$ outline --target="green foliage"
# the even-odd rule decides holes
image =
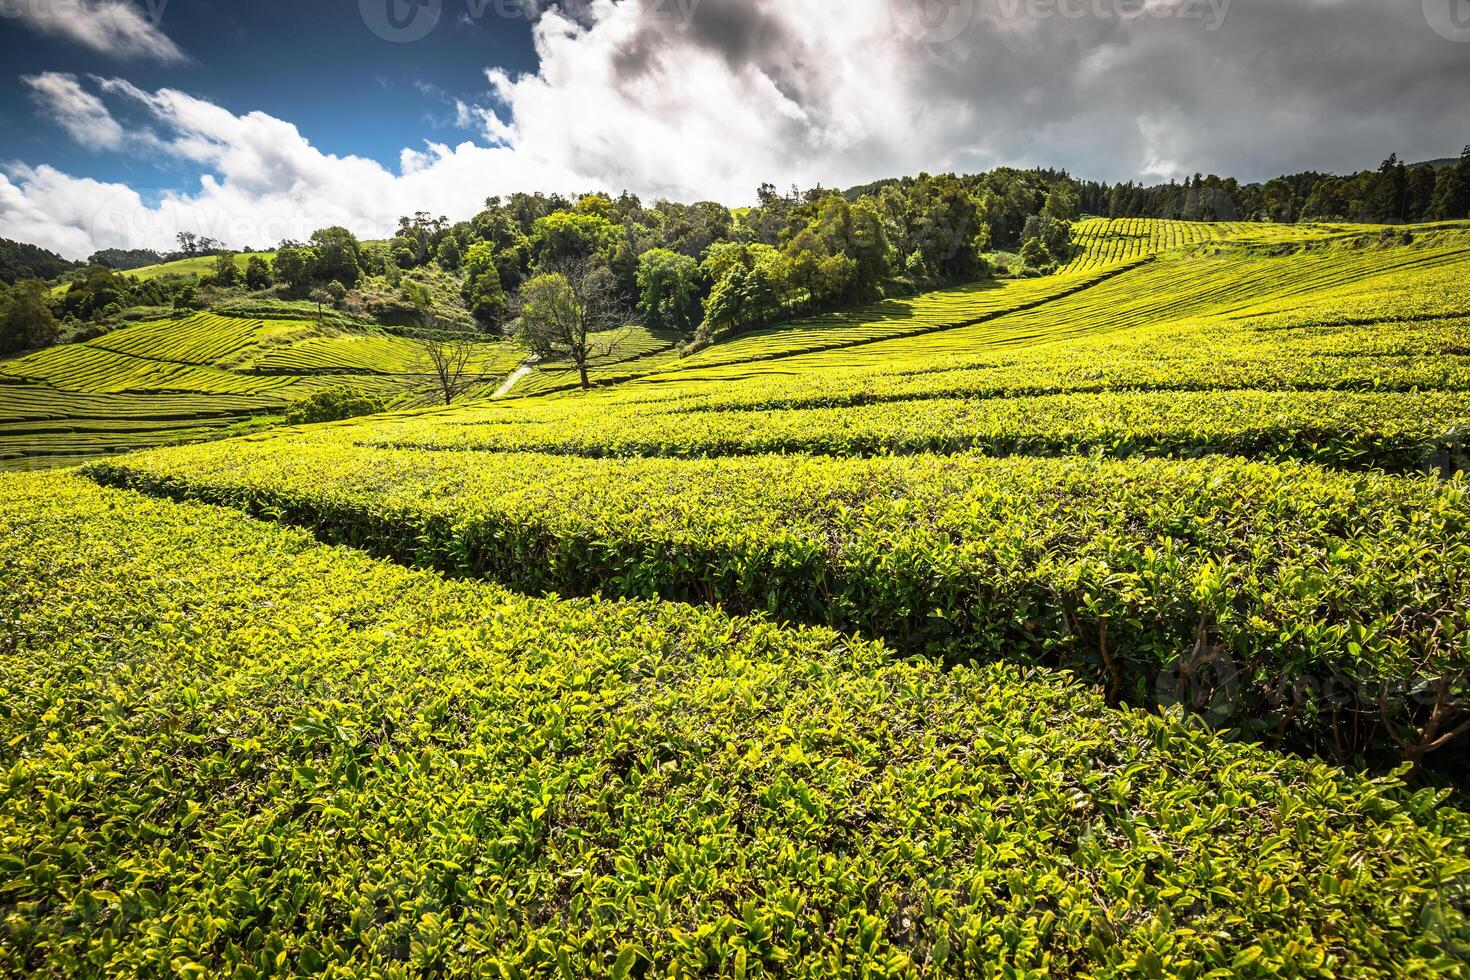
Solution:
[[[1440,171],[1434,188],[1431,217],[1441,220],[1452,220],[1470,217],[1470,146],[1467,147],[1457,163]]]
[[[88,264],[102,265],[118,271],[136,270],[149,266],[158,265],[164,263],[164,256],[155,250],[143,248],[133,249],[109,248],[96,251],[87,260]]]
[[[692,258],[664,249],[650,249],[638,259],[637,284],[640,291],[639,310],[648,326],[655,329],[667,328],[682,333],[692,333],[701,319],[698,297],[700,272],[698,263]]]
[[[0,238],[0,285],[10,285],[29,279],[51,279],[79,267],[79,264],[64,259],[58,254],[31,244]]]
[[[273,275],[276,280],[295,292],[303,293],[309,288],[312,281],[315,256],[313,249],[296,246],[283,246],[276,254],[273,264]]]
[[[461,295],[466,307],[478,323],[485,325],[497,323],[503,315],[506,307],[507,299],[496,263],[494,247],[489,242],[477,242],[464,254],[463,265],[465,277]]]
[[[128,280],[110,270],[100,267],[91,267],[86,275],[73,281],[61,297],[61,308],[67,314],[86,320],[100,319],[103,310],[110,306],[126,304],[131,298]]]
[[[1161,685],[1209,651],[1231,669],[1229,702],[1218,706],[1216,722],[1328,752],[1398,754],[1397,737],[1416,747],[1438,737],[1420,734],[1435,698],[1380,702],[1381,692],[1446,682],[1445,703],[1433,710],[1446,732],[1469,720],[1470,666],[1463,654],[1470,601],[1455,569],[1470,547],[1470,514],[1463,484],[1332,475],[1319,470],[1211,460],[1201,463],[1014,460],[922,456],[875,461],[764,457],[714,461],[623,461],[369,448],[372,442],[403,442],[402,425],[389,422],[375,432],[358,429],[240,449],[187,450],[93,469],[104,480],[289,515],[335,540],[359,542],[451,572],[486,574],[526,590],[703,600],[884,638],[901,650],[942,657],[1061,662],[1134,704],[1155,704]],[[1334,697],[1350,697],[1352,726],[1337,732],[1328,711]],[[1418,607],[1460,611],[1404,619],[1399,610]],[[1291,681],[1307,681],[1293,702],[1280,694]],[[496,409],[492,429],[506,427],[506,409]]]
[[[539,266],[554,267],[560,263],[599,257],[605,260],[610,256],[617,240],[617,229],[607,218],[594,214],[566,211],[557,211],[535,221],[530,236],[531,248]]]
[[[60,330],[49,304],[48,291],[44,284],[36,280],[24,280],[7,289],[0,286],[0,355],[47,346],[58,339]]]
[[[378,394],[361,392],[344,384],[324,389],[292,404],[287,410],[285,417],[287,423],[293,425],[338,421],[382,412],[386,408],[383,399]]]
[[[241,274],[234,255],[230,253],[222,253],[216,258],[213,272],[214,280],[219,286],[227,288],[237,285],[241,278]]]
[[[1224,742],[1176,719],[1117,712],[1057,675],[1005,666],[940,669],[831,632],[787,630],[682,606],[548,601],[404,570],[208,507],[149,501],[64,476],[0,481],[0,647],[0,764],[0,853],[5,869],[4,972],[131,976],[167,972],[206,975],[788,975],[1343,976],[1466,975],[1467,818],[1433,795]]]
[[[1031,237],[1026,240],[1020,252],[1020,257],[1025,267],[1029,269],[1046,269],[1053,268],[1056,262],[1042,237]]]
[[[319,323],[307,302],[252,298],[227,304],[231,312],[163,315],[99,332],[85,343],[69,343],[0,362],[0,468],[68,465],[81,459],[167,443],[190,442],[230,435],[262,418],[282,415],[290,404],[334,383],[347,384],[389,404],[422,387],[420,354],[414,341],[353,323],[329,310]],[[525,355],[506,341],[477,344],[474,369],[488,380],[504,378]]]
[[[1415,757],[1429,743],[1431,705],[1385,693],[1446,681],[1438,725],[1458,715],[1466,665],[1455,655],[1465,600],[1453,571],[1464,540],[1458,484],[1196,458],[1222,452],[1264,461],[1411,473],[1465,469],[1462,432],[1470,410],[1469,326],[1457,313],[1470,299],[1463,247],[1393,249],[1221,259],[1165,259],[1082,276],[959,290],[914,301],[897,325],[829,323],[752,336],[693,355],[650,383],[581,398],[468,408],[450,417],[403,418],[215,459],[194,450],[126,463],[121,479],[287,512],[346,541],[414,543],[391,554],[454,570],[493,574],[528,588],[707,600],[881,635],[907,651],[1060,660],[1131,702],[1152,703],[1160,677],[1204,636],[1251,679],[1224,718],[1262,735],[1350,756],[1360,751]],[[1330,678],[1348,678],[1354,706],[1345,726],[1329,711]],[[1306,677],[1314,684],[1291,709],[1281,686]],[[1050,455],[1123,457],[1123,462],[1033,460]],[[731,248],[730,281],[748,274]],[[1139,511],[1158,500],[1185,513]],[[766,453],[806,453],[791,465]],[[973,452],[1023,458],[987,462]],[[609,365],[605,379],[637,365]]]
[[[1470,718],[1470,512],[1463,437],[1470,414],[1470,260],[1463,229],[1080,220],[1066,266],[1045,279],[985,281],[772,326],[777,319],[857,299],[871,269],[921,284],[967,267],[966,250],[1070,218],[1066,176],[1037,171],[888,182],[845,194],[761,195],[757,209],[518,195],[457,226],[418,214],[374,258],[353,299],[371,309],[407,288],[429,318],[469,284],[442,268],[447,253],[576,326],[623,321],[589,315],[583,271],[611,298],[631,299],[641,254],[686,271],[697,259],[725,338],[683,358],[649,330],[619,331],[603,352],[552,352],[505,398],[131,455],[70,475],[0,478],[0,974],[24,975],[649,976],[1469,976],[1470,820],[1436,790],[1409,791],[1381,767],[1417,763],[1413,786],[1462,776]],[[23,463],[263,428],[293,402],[345,380],[382,404],[423,381],[422,343],[250,299],[258,313],[132,323],[79,343],[0,360],[0,460],[20,441]],[[537,279],[531,235],[558,212],[609,227],[612,257]],[[507,344],[476,343],[462,363],[487,395],[524,354]],[[979,223],[936,250],[922,231],[959,217]],[[1332,756],[1364,775],[1273,752],[1277,747]],[[595,380],[597,391],[518,398]]]
[[[264,257],[257,255],[252,255],[248,260],[244,276],[244,282],[248,289],[255,291],[266,289],[272,284],[272,277],[270,264]]]
[[[317,230],[311,237],[312,248],[309,265],[312,279],[317,282],[326,283],[337,281],[348,287],[356,285],[361,274],[361,246],[356,237],[346,229],[338,226]]]
[[[173,301],[173,307],[175,311],[187,311],[201,308],[203,304],[199,301],[196,288],[192,285],[181,288],[175,295]]]

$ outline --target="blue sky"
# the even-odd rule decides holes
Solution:
[[[760,184],[843,187],[893,175],[1013,165],[1059,167],[1093,179],[1161,181],[1206,171],[1253,181],[1306,169],[1342,172],[1374,167],[1392,152],[1409,161],[1457,155],[1470,133],[1470,0],[330,0],[0,0],[0,236],[30,241],[78,258],[104,247],[167,247],[181,230],[260,247],[334,223],[375,238],[414,210],[467,219],[492,195],[524,191],[631,191],[646,197],[749,203]]]
[[[477,19],[464,16],[471,7],[450,0],[430,37],[417,44],[389,43],[374,35],[352,3],[299,0],[165,0],[156,24],[189,57],[187,61],[165,65],[148,58],[122,59],[86,48],[62,36],[49,36],[0,19],[0,130],[6,132],[2,156],[55,165],[69,172],[156,190],[196,180],[200,168],[160,154],[139,158],[81,146],[48,120],[21,77],[51,71],[123,77],[145,89],[176,87],[238,113],[259,110],[295,123],[323,152],[365,156],[393,166],[401,149],[429,140],[456,141],[468,135],[455,124],[454,98],[472,101],[486,96],[485,68],[499,65],[517,73],[535,69],[529,19],[497,16],[491,6]],[[152,21],[153,8],[142,2],[137,7]]]

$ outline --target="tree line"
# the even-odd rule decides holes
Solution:
[[[1116,184],[1080,182],[1078,188],[1083,213],[1112,218],[1139,217],[1208,221],[1238,220],[1289,223],[1305,221],[1341,221],[1382,224],[1414,223],[1470,219],[1470,145],[1458,159],[1407,165],[1393,153],[1377,169],[1341,176],[1312,171],[1280,176],[1261,184],[1241,184],[1233,178],[1197,175],[1186,181],[1148,187],[1131,182]]]
[[[364,242],[344,227],[321,228],[304,241],[282,241],[272,257],[234,255],[211,239],[182,232],[170,257],[142,250],[100,251],[59,293],[27,284],[66,260],[29,246],[1,251],[20,271],[0,298],[0,352],[13,352],[102,328],[135,306],[191,310],[233,295],[270,296],[315,307],[349,307],[375,322],[515,335],[542,357],[570,359],[587,384],[588,366],[612,340],[607,331],[634,320],[675,337],[687,351],[770,324],[979,277],[1044,275],[1069,258],[1072,223],[1082,216],[1264,221],[1345,220],[1386,223],[1470,218],[1470,146],[1458,160],[1409,167],[1391,155],[1378,170],[1344,176],[1304,173],[1248,185],[1211,175],[1149,187],[1078,180],[1061,170],[1000,168],[982,174],[918,174],[841,190],[759,187],[753,206],[731,208],[717,202],[643,202],[637,195],[517,193],[489,198],[477,215],[458,223],[423,212],[403,217],[389,240]],[[157,258],[214,255],[205,276],[137,278],[108,267]]]

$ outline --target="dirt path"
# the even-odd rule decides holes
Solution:
[[[535,361],[539,359],[533,357],[525,362],[511,374],[495,392],[493,397],[499,398],[509,393],[516,383],[532,371]]]

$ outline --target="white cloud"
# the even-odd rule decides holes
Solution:
[[[22,81],[32,90],[33,97],[44,112],[80,144],[101,149],[119,149],[125,140],[124,128],[116,121],[100,98],[84,90],[74,75],[54,72],[46,72],[36,75],[22,77]]]
[[[0,234],[32,229],[32,240],[75,256],[93,245],[169,245],[176,230],[196,231],[235,244],[266,244],[338,222],[370,236],[390,231],[398,215],[421,210],[467,218],[488,195],[518,190],[630,190],[641,195],[748,202],[759,183],[843,186],[916,171],[981,170],[1000,164],[1065,167],[1083,176],[1113,180],[1182,177],[1201,170],[1257,180],[1286,170],[1371,168],[1392,151],[1411,159],[1455,153],[1470,130],[1470,102],[1450,96],[1470,82],[1470,59],[1427,27],[1417,6],[1375,0],[1148,0],[1141,16],[1135,0],[885,0],[582,0],[541,10],[533,30],[539,68],[521,77],[490,68],[482,97],[450,103],[456,124],[478,130],[480,141],[403,150],[395,170],[363,158],[322,154],[289,122],[258,112],[239,115],[177,90],[144,91],[119,78],[94,83],[99,96],[142,108],[159,147],[196,163],[206,174],[198,186],[145,203],[125,187],[76,182],[75,199],[100,202],[93,217],[80,216],[63,189],[74,179],[44,167],[13,167],[0,195]],[[51,83],[54,114],[74,134],[111,117],[86,100],[85,84]]]
[[[129,133],[128,141],[147,141],[155,151],[195,161],[205,172],[197,189],[167,193],[150,203],[126,185],[74,177],[49,166],[10,165],[0,177],[0,234],[32,242],[74,258],[108,247],[172,247],[176,233],[186,230],[216,238],[234,246],[267,246],[286,238],[304,239],[316,228],[340,223],[367,237],[383,237],[395,229],[398,216],[421,210],[462,217],[476,212],[487,195],[519,190],[568,191],[593,184],[547,161],[507,148],[432,143],[402,152],[396,172],[366,158],[325,154],[311,145],[292,124],[260,112],[236,115],[212,103],[169,88],[150,93],[118,78],[96,83],[104,95],[130,100],[145,109],[156,130]]]
[[[158,23],[168,0],[148,0],[146,17],[143,9],[128,0],[0,0],[0,19],[16,18],[41,33],[64,38],[98,52],[122,58],[148,59],[167,64],[186,61],[186,56],[175,43],[159,29]]]

